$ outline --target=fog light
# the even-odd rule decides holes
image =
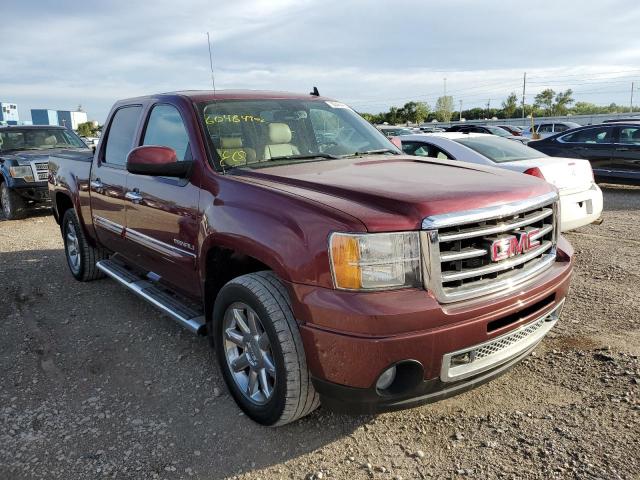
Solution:
[[[473,350],[468,352],[462,353],[451,357],[451,366],[456,366],[468,364],[474,361],[475,354]]]
[[[375,387],[379,390],[384,390],[388,388],[392,384],[395,379],[396,375],[396,366],[392,366],[383,372],[378,379]]]

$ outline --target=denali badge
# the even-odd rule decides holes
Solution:
[[[493,241],[490,246],[490,250],[491,260],[495,262],[503,260],[528,251],[540,245],[541,241],[532,239],[535,235],[539,233],[539,228],[526,231],[517,231],[512,235],[499,238]]]
[[[174,238],[173,240],[175,244],[181,247],[186,248],[192,251],[195,251],[195,247],[191,244],[187,242],[177,239]]]

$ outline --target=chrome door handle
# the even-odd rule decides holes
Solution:
[[[137,203],[141,201],[144,197],[142,195],[134,191],[130,191],[125,194],[125,198],[128,200],[132,201],[133,203]]]
[[[91,188],[95,189],[93,190],[98,190],[103,188],[104,186],[104,184],[98,179],[91,181],[90,184]]]

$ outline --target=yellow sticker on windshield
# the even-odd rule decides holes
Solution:
[[[219,153],[221,158],[220,163],[225,164],[229,166],[235,166],[239,164],[247,164],[247,153],[243,150],[220,150]]]
[[[205,123],[208,125],[212,125],[220,123],[240,123],[244,122],[259,123],[266,123],[263,119],[250,114],[242,115],[205,115]]]

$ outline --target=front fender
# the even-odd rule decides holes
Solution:
[[[202,216],[198,239],[201,279],[203,283],[207,276],[205,258],[212,247],[225,248],[253,258],[268,266],[282,279],[289,282],[332,287],[328,253],[328,237],[334,231],[357,232],[366,231],[365,226],[352,216],[327,206],[294,194],[228,177],[215,178],[217,185],[202,190],[200,197]],[[211,192],[218,192],[215,196]]]

